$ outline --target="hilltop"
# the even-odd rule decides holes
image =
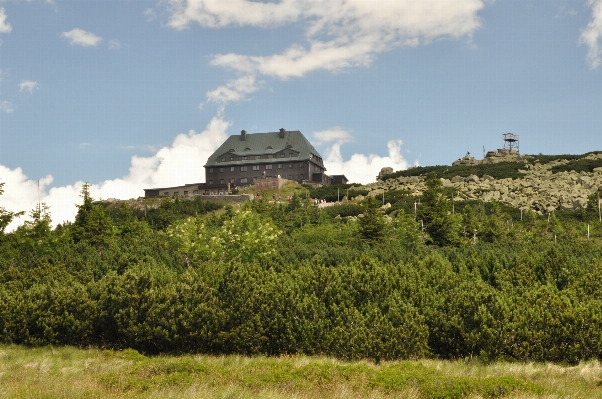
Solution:
[[[455,163],[451,166],[435,166],[415,167],[400,171],[385,170],[393,173],[380,173],[376,182],[351,189],[366,191],[371,196],[378,196],[388,191],[401,190],[412,196],[421,196],[425,188],[425,180],[432,172],[437,175],[453,197],[454,201],[478,200],[486,202],[497,201],[506,205],[524,210],[531,209],[541,214],[558,210],[576,210],[587,206],[588,198],[602,187],[602,152],[592,152],[582,155],[545,155],[514,157],[508,161],[499,161],[495,163],[475,163],[469,164]]]

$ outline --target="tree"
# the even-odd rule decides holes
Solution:
[[[276,251],[276,241],[280,233],[271,220],[263,217],[250,210],[241,210],[234,213],[231,219],[225,221],[221,227],[211,228],[203,217],[190,217],[174,224],[168,230],[168,235],[174,238],[179,245],[180,249],[187,258],[199,262],[205,261],[226,262],[236,259],[245,262],[251,262],[264,257]]]
[[[49,237],[51,233],[51,218],[48,206],[44,203],[38,203],[34,209],[30,211],[29,215],[32,220],[25,221],[23,225],[18,228],[16,232],[18,236],[29,239],[36,240],[41,242]]]
[[[24,213],[23,211],[19,212],[14,212],[8,211],[3,207],[0,206],[0,235],[3,235],[5,231],[8,226],[15,218],[23,215]],[[3,188],[5,184],[3,181],[0,185],[0,197],[4,192]]]
[[[102,204],[95,204],[89,192],[90,185],[84,182],[80,195],[83,200],[82,205],[76,205],[78,211],[72,229],[73,239],[77,242],[85,240],[96,246],[109,246],[114,236],[114,228],[112,220],[106,213]]]
[[[433,171],[425,181],[426,188],[423,194],[421,208],[420,206],[419,216],[423,221],[427,232],[432,242],[439,246],[450,245],[454,245],[459,242],[458,231],[458,220],[455,216],[451,214],[451,207],[448,199],[445,197],[441,180],[437,176]]]
[[[364,207],[363,216],[358,218],[359,228],[359,232],[362,239],[372,244],[380,241],[385,235],[388,226],[385,220],[382,212],[380,208],[380,202],[373,197],[368,197],[363,201],[362,206]]]

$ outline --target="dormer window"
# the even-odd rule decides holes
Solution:
[[[273,147],[272,146],[268,146],[268,147],[265,148],[267,149],[273,149]]]
[[[249,151],[252,150],[248,147],[247,147],[243,150],[245,151]]]
[[[292,145],[289,144],[285,147],[288,148],[292,148]]]
[[[227,161],[226,160],[226,158],[224,157],[220,160],[223,162]]]

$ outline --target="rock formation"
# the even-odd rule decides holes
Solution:
[[[595,168],[592,173],[582,172],[578,173],[574,171],[551,173],[555,166],[567,164],[568,160],[561,159],[544,164],[525,162],[525,169],[520,171],[524,177],[515,179],[507,178],[499,180],[485,174],[480,178],[474,174],[467,177],[456,176],[450,179],[441,179],[443,186],[454,189],[454,200],[468,200],[497,201],[517,208],[532,209],[539,213],[544,213],[556,210],[573,210],[587,206],[588,196],[602,188],[602,167]],[[378,181],[361,187],[369,191],[369,195],[373,196],[382,195],[383,190],[406,190],[416,196],[423,195],[425,176],[413,176],[411,177],[401,177]],[[584,159],[597,160],[602,160],[602,154],[588,154]]]

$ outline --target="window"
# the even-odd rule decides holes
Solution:
[[[268,159],[272,159],[273,157],[272,153],[271,155],[270,153],[268,156]]]
[[[292,168],[293,166],[293,165],[291,162],[289,165],[289,168]]]
[[[211,185],[213,185],[213,180],[210,180],[209,183]]]
[[[301,180],[305,179],[304,178],[304,174],[301,174],[300,177]]]
[[[224,157],[220,160],[223,162],[227,159]]]
[[[241,166],[241,171],[247,171],[247,166]]]
[[[164,192],[164,194],[165,196],[169,196],[169,192],[165,191],[167,192]]]
[[[305,165],[303,163],[299,163],[299,167],[301,168]]]
[[[241,178],[240,181],[240,183],[247,183],[247,178],[245,177],[246,178]]]
[[[193,190],[193,195],[198,195],[199,193],[199,191],[197,190]]]
[[[282,169],[282,164],[278,164],[278,169]]]
[[[234,160],[234,157],[230,157],[230,160]]]
[[[271,165],[266,165],[265,168],[267,170],[272,170],[273,165],[269,164]]]
[[[179,195],[179,191],[174,191],[173,195],[175,196]]]
[[[234,172],[235,171],[235,167],[233,165],[230,169],[231,172]]]
[[[243,156],[242,159],[243,160],[248,160],[248,157],[247,156]]]
[[[231,184],[235,183],[235,179],[233,178],[231,178],[230,181],[230,183],[233,183]]]
[[[220,182],[220,184],[225,184],[225,183],[224,179],[221,179]]]
[[[294,157],[295,154],[293,153],[289,153],[289,157]]]
[[[285,156],[284,152],[283,154],[282,152],[280,155],[281,158],[284,158]]]
[[[219,172],[222,173],[224,172],[224,168],[222,167],[223,168],[219,168]]]
[[[254,158],[259,159],[261,159],[261,157],[262,156],[258,155]]]
[[[188,191],[184,191],[184,194],[185,196],[189,194],[189,192]]]
[[[254,171],[258,171],[260,166],[258,165],[253,165],[253,169]]]
[[[213,173],[213,168],[210,168],[209,171],[209,173]]]
[[[314,165],[314,171],[319,171],[319,167],[316,165]]]

